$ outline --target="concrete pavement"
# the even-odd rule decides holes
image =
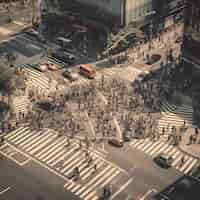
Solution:
[[[200,159],[200,134],[195,135],[195,127],[189,127],[187,131],[182,134],[182,139],[179,145],[179,149],[187,154],[189,154],[189,155],[194,157],[198,159]],[[197,139],[193,139],[197,141],[195,143],[189,141],[191,140],[190,137],[191,139],[193,135],[193,138],[197,137],[195,138]]]
[[[31,27],[31,24],[22,22],[23,21],[13,21],[12,23],[8,23],[3,25],[0,25],[0,40],[5,40],[10,37],[20,32],[29,27]]]

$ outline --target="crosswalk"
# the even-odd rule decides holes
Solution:
[[[27,96],[16,96],[13,100],[13,106],[14,112],[18,115],[19,112],[24,113],[26,114],[28,110],[27,111],[28,106],[30,103],[30,102]]]
[[[75,167],[78,167],[80,172],[80,180],[75,182],[71,181],[67,182],[64,187],[69,190],[82,199],[87,200],[94,200],[98,199],[98,191],[107,184],[109,184],[117,178],[123,171],[118,167],[111,163],[107,161],[97,153],[91,149],[90,154],[93,159],[93,164],[88,166],[83,149],[80,149],[78,143],[73,143],[72,142],[70,146],[66,146],[67,138],[63,136],[59,137],[53,130],[46,129],[38,131],[32,131],[27,127],[21,127],[11,132],[5,136],[5,140],[10,144],[14,146],[40,162],[49,168],[53,169],[58,173],[67,178]],[[94,164],[98,165],[97,166],[97,171],[94,170]]]
[[[137,140],[139,139],[134,139],[129,145],[141,151],[154,158],[155,157],[159,154],[162,153],[172,156],[174,161],[173,160],[172,166],[181,172],[185,174],[189,174],[196,165],[198,163],[198,159],[192,157],[188,155],[186,155],[177,148],[164,142],[161,140],[159,140],[155,142],[151,141],[148,137],[148,139],[143,139]],[[183,157],[184,155],[184,160],[185,160],[183,164],[181,164],[181,160]]]
[[[48,77],[43,73],[31,67],[31,65],[25,65],[23,69],[27,78],[27,79],[26,83],[28,88],[36,89],[37,91],[42,93],[45,94],[49,93],[54,90],[55,90],[57,83],[55,80],[50,81],[50,78]]]
[[[163,129],[165,129],[165,134],[167,135],[171,133],[171,129],[173,125],[174,126],[177,128],[179,128],[184,125],[184,121],[187,127],[188,126],[192,126],[193,122],[193,110],[192,106],[186,105],[177,106],[172,104],[169,104],[170,103],[166,102],[161,105],[162,116],[158,122],[159,133],[162,134]]]

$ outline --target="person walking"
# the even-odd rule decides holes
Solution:
[[[179,169],[180,168],[181,168],[185,162],[185,156],[183,155],[180,161]]]

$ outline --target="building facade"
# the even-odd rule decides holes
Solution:
[[[192,0],[188,0],[187,3],[187,8],[185,14],[185,33],[184,48],[187,53],[187,54],[191,54],[191,56],[196,57],[194,58],[200,59],[199,50],[200,52],[200,1]]]
[[[153,12],[153,7],[152,5],[154,0],[100,0],[96,1],[92,0],[70,0],[66,2],[65,0],[57,0],[60,4],[60,8],[64,10],[68,10],[77,12],[81,12],[80,9],[81,6],[82,13],[88,17],[88,18],[92,18],[98,21],[109,24],[110,21],[115,21],[113,22],[118,24],[116,25],[123,26],[127,25],[130,23],[137,20],[145,17],[149,15]],[[87,10],[92,12],[83,12]]]
[[[200,52],[200,1],[192,0],[187,0],[187,6],[185,12],[185,24],[184,39],[183,54],[183,58],[185,62],[186,67],[192,69],[192,86],[193,98],[194,114],[194,118],[196,122],[196,123],[200,128]]]

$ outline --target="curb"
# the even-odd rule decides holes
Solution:
[[[185,153],[185,154],[190,156],[196,159],[200,160],[200,156],[196,156],[184,150],[182,147],[178,146],[177,148],[182,152]]]

